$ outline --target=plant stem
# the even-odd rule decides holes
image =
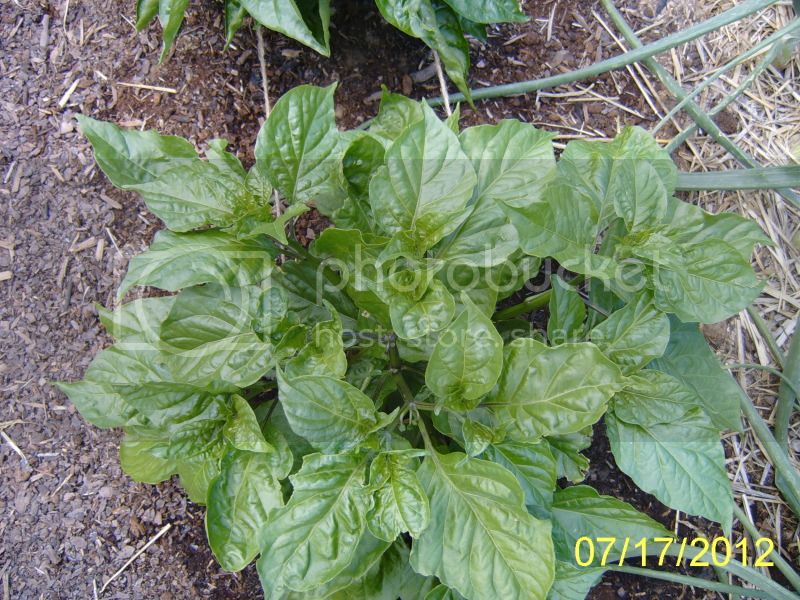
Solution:
[[[724,593],[733,594],[739,597],[746,598],[746,597],[763,598],[769,600],[775,600],[774,592],[769,592],[736,586],[719,582],[715,582],[700,578],[676,573],[645,568],[627,566],[609,565],[609,570],[652,578]]]
[[[800,390],[786,375],[776,368],[756,363],[735,363],[724,365],[726,369],[754,369],[763,370],[779,378],[783,384],[784,383],[789,386],[796,397],[800,397]]]
[[[266,71],[265,48],[261,24],[256,24],[257,46],[257,50],[260,67],[260,72],[262,80],[262,86],[264,101],[265,115],[265,119],[268,118],[271,112],[271,107],[268,86],[268,80]]]
[[[775,438],[787,457],[789,452],[789,443],[788,439],[790,423],[796,398],[800,397],[796,391],[800,384],[800,336],[796,330],[793,335],[785,361],[785,365],[778,393],[777,408],[775,414],[774,424]],[[792,493],[791,482],[776,472],[776,486],[785,496]],[[799,496],[800,490],[794,490]]]
[[[786,578],[796,591],[800,591],[800,576],[784,558],[773,548],[769,556],[776,567]],[[764,537],[758,529],[750,520],[747,514],[736,504],[734,504],[734,514],[754,542],[758,539]]]
[[[413,405],[415,396],[402,375],[402,364],[396,344],[396,340],[392,339],[388,346],[390,368],[398,388],[404,401],[408,405]]]
[[[767,7],[777,0],[745,0],[745,1],[709,19],[635,50],[595,63],[584,68],[550,77],[484,88],[470,91],[473,100],[479,100],[523,94],[591,78],[611,70],[618,69],[669,50],[677,46],[682,45]],[[465,102],[466,98],[462,93],[450,95],[450,102]],[[442,98],[435,98],[428,101],[429,105],[438,105],[442,103]]]
[[[746,310],[758,331],[769,348],[775,360],[780,368],[784,368],[785,358],[783,353],[778,345],[767,324],[758,311],[753,305],[749,305]]]
[[[683,191],[724,190],[775,190],[792,187],[800,187],[800,166],[792,165],[777,167],[763,167],[740,169],[731,169],[702,172],[679,172],[676,189]]]
[[[800,475],[789,460],[788,456],[776,439],[748,396],[743,391],[740,395],[740,406],[763,450],[772,464],[777,477],[781,477],[786,483],[781,490],[784,499],[795,515],[800,515]]]
[[[651,56],[641,59],[646,67],[657,76],[660,81],[677,100],[685,103],[684,109],[701,128],[745,167],[756,168],[760,166],[752,157],[737,146],[694,101],[690,100],[686,91],[662,65]],[[640,50],[644,47],[636,34],[616,8],[612,0],[601,0],[602,5],[608,13],[612,21],[626,40],[634,48]],[[777,191],[788,201],[800,207],[800,197],[790,189],[786,188]]]

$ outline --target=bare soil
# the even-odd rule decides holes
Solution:
[[[223,51],[221,12],[214,0],[192,1],[184,28],[168,61],[158,65],[158,26],[136,35],[132,25],[134,1],[0,0],[0,271],[11,271],[11,278],[0,282],[0,457],[0,579],[5,598],[93,598],[112,575],[168,522],[173,527],[114,580],[100,597],[124,599],[259,598],[262,593],[253,567],[237,575],[222,573],[204,542],[203,508],[189,502],[176,482],[150,486],[133,483],[120,470],[117,457],[118,432],[90,427],[49,381],[80,378],[92,357],[110,341],[99,325],[93,303],[108,305],[130,257],[144,249],[160,225],[135,195],[114,190],[93,164],[90,147],[77,130],[75,113],[187,137],[200,146],[216,136],[226,138],[245,163],[252,163],[252,148],[264,112],[254,32],[243,29],[230,49]],[[268,79],[273,100],[301,82],[325,85],[339,80],[337,116],[342,127],[351,127],[374,115],[381,86],[418,97],[439,95],[435,77],[420,82],[419,72],[431,63],[428,50],[383,22],[371,1],[337,2],[332,38],[333,58],[326,59],[278,35],[267,33]],[[487,45],[473,44],[473,87],[539,77],[584,65],[617,52],[609,36],[593,23],[592,3],[531,0],[523,4],[533,19],[524,25],[492,27]],[[580,103],[542,95],[494,101],[463,109],[464,125],[516,117],[566,135],[592,130],[612,137],[621,123],[647,124],[645,101],[625,72],[604,75],[592,83],[598,95],[614,97],[625,110],[601,101]],[[670,526],[667,508],[639,491],[616,468],[602,441],[593,452],[594,467],[588,480],[605,492],[621,496]],[[593,598],[701,598],[700,592],[625,576],[608,576],[593,593]],[[298,232],[305,236],[315,224],[305,220]]]

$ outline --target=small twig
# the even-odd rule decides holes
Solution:
[[[433,49],[433,55],[435,70],[439,81],[443,104],[446,113],[448,117],[452,115],[452,113],[447,85],[438,52]]]
[[[268,118],[271,112],[271,108],[269,95],[267,74],[266,70],[265,49],[262,28],[261,24],[256,26],[257,44],[257,50],[259,61],[264,100],[265,114],[265,118]]]
[[[117,82],[116,85],[127,87],[142,89],[167,93],[173,94],[177,94],[179,91],[173,88],[143,84],[122,82]]]
[[[4,431],[0,430],[0,436],[2,437],[15,453],[19,455],[26,466],[29,464],[28,460],[25,455],[17,445]]]
[[[138,551],[117,571],[105,582],[101,588],[99,593],[102,594],[111,582],[116,578],[123,573],[123,571],[139,557],[143,553],[170,529],[172,525],[168,523],[151,539]]]

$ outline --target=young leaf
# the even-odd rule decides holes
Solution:
[[[143,30],[152,20],[158,13],[159,0],[137,0],[136,5],[136,28],[137,32]]]
[[[628,230],[634,233],[652,228],[654,224],[660,222],[666,213],[668,200],[668,193],[655,167],[648,162],[637,160],[622,160],[615,164],[611,181],[607,193],[612,199],[614,210],[618,216],[622,217]]]
[[[296,433],[309,441],[313,446],[326,453],[333,453],[356,447],[378,426],[378,418],[373,402],[358,389],[344,381],[325,376],[304,376],[288,379],[279,369],[278,374],[279,396],[289,424]]]
[[[290,90],[276,103],[258,135],[255,150],[257,164],[267,175],[272,183],[291,204],[313,200],[319,202],[340,197],[337,155],[342,151],[341,138],[335,123],[333,98],[336,85],[325,88],[303,85]]]
[[[456,410],[469,410],[475,407],[480,398],[491,390],[499,378],[503,363],[503,343],[493,324],[472,302],[466,294],[462,294],[461,299],[465,307],[462,313],[440,334],[425,372],[425,378],[428,388],[438,396],[446,407]]]
[[[536,443],[506,441],[490,444],[484,454],[485,458],[503,466],[515,475],[525,495],[525,504],[547,510],[552,502],[553,492],[556,486],[556,461],[547,442],[543,441]]]
[[[394,540],[402,533],[408,532],[413,538],[418,538],[428,525],[430,518],[430,510],[428,498],[422,488],[414,470],[414,460],[399,454],[380,453],[373,461],[370,467],[370,485],[374,490],[374,504],[367,518],[367,524],[370,531],[375,537],[390,542]]]
[[[547,326],[548,341],[554,345],[564,343],[578,337],[583,329],[583,323],[586,313],[584,302],[576,290],[564,282],[559,276],[555,275],[552,280],[552,291],[548,307],[549,315]]]
[[[385,147],[389,146],[405,131],[413,124],[424,119],[422,104],[398,94],[391,93],[384,87],[382,91],[380,106],[377,116],[370,124],[369,133],[381,141]],[[389,4],[399,6],[401,2],[395,2],[391,0],[376,0],[376,3],[383,14]],[[398,28],[403,29],[391,21]]]
[[[616,538],[611,553],[612,558],[618,558],[626,545],[625,538],[651,540],[656,537],[673,537],[672,533],[659,523],[635,509],[629,504],[612,497],[599,495],[592,487],[579,485],[557,491],[552,504],[553,538],[559,558],[563,560],[573,560],[576,542],[580,537],[587,536],[593,539],[606,536]],[[627,555],[634,558],[637,554],[635,548],[626,548]]]
[[[702,403],[702,408],[719,430],[741,431],[741,419],[739,407],[739,397],[743,392],[732,376],[721,367],[718,359],[699,330],[697,324],[683,323],[674,318],[670,318],[671,332],[669,342],[663,356],[653,361],[651,367],[674,377],[694,391]]]
[[[225,16],[225,33],[226,49],[229,47],[236,33],[241,27],[245,18],[248,14],[245,8],[236,0],[225,0],[224,8]]]
[[[179,30],[183,22],[188,0],[159,0],[159,9],[158,14],[162,29],[162,35],[163,45],[159,60],[161,63],[166,58],[167,54],[172,46]]]
[[[225,425],[224,434],[233,447],[239,450],[255,453],[266,453],[275,452],[275,448],[265,439],[255,414],[247,401],[239,395],[233,395],[233,402],[234,413]]]
[[[192,233],[178,234],[166,230],[158,232],[150,248],[130,261],[127,273],[118,290],[117,296],[120,300],[129,289],[135,286],[151,286],[170,291],[175,291],[189,286],[212,282],[243,285],[259,283],[269,276],[277,252],[271,244],[258,240],[239,240],[229,234],[212,230]]]
[[[478,456],[484,452],[494,439],[495,433],[492,428],[478,421],[467,418],[462,425],[462,432],[464,443],[464,447],[468,456],[473,457]]]
[[[343,330],[340,317],[333,307],[328,305],[333,319],[316,324],[312,330],[310,340],[300,352],[286,364],[286,375],[290,380],[303,375],[322,375],[340,379],[344,377],[348,366],[343,344],[342,335]]]
[[[132,129],[122,129],[111,123],[98,121],[82,114],[77,117],[82,132],[89,140],[93,148],[96,162],[115,186],[122,188],[154,180],[169,169],[189,162],[199,157],[193,145],[185,139],[174,136],[163,136],[153,131],[140,131]]]
[[[208,506],[205,522],[210,547],[223,568],[229,571],[239,571],[249,564],[261,550],[263,534],[272,512],[284,505],[280,484],[273,470],[270,454],[232,450],[222,460],[220,474],[211,485],[208,496]]]
[[[643,368],[651,361],[663,355],[668,343],[670,334],[670,323],[668,317],[652,305],[652,300],[649,294],[643,294],[623,308],[614,312],[604,321],[591,330],[589,337],[605,355],[619,365],[625,374],[631,374]]]
[[[616,394],[613,401],[613,411],[615,416],[627,423],[646,427],[679,421],[700,403],[694,392],[678,380],[668,374],[648,368],[630,378],[625,388]]]
[[[419,250],[427,250],[455,229],[476,184],[475,173],[462,151],[457,137],[442,123],[431,109],[423,106],[424,120],[411,125],[389,148],[386,155],[386,166],[377,171],[370,182],[370,205],[380,228],[389,236],[406,230],[413,237]]]
[[[414,543],[411,555],[411,564],[418,573],[437,576],[444,584],[471,599],[500,597],[536,600],[544,600],[553,580],[554,559],[549,522],[536,519],[525,510],[523,492],[514,476],[504,468],[494,463],[478,459],[470,459],[462,453],[454,452],[444,455],[431,450],[418,472],[419,478],[431,502],[431,521],[428,527]]]
[[[455,311],[455,302],[452,295],[441,282],[433,279],[424,295],[417,302],[412,297],[402,294],[398,294],[392,298],[389,310],[392,325],[400,338],[411,340],[423,337],[440,330],[447,326],[452,319]]]
[[[537,441],[541,436],[566,434],[578,431],[596,422],[606,410],[607,402],[623,385],[623,377],[618,368],[591,343],[567,344],[552,348],[532,339],[522,338],[506,346],[503,371],[497,385],[487,399],[487,404],[495,409],[502,422],[509,421],[510,435],[520,441]]]
[[[631,477],[642,490],[653,495],[672,508],[720,522],[725,531],[730,531],[733,506],[732,492],[725,465],[725,457],[718,432],[697,408],[671,423],[644,426],[628,424],[610,413],[606,417],[606,428],[612,451],[619,468]]]
[[[290,590],[309,591],[331,580],[351,563],[366,527],[366,514],[370,505],[369,489],[364,485],[365,460],[357,454],[338,454],[334,455],[312,454],[305,456],[302,469],[291,478],[293,494],[286,506],[274,513],[263,534],[263,551],[257,563],[259,575],[267,600],[281,598]]]
[[[589,459],[580,452],[591,446],[592,436],[592,431],[590,427],[583,431],[560,436],[552,436],[545,438],[556,461],[556,471],[558,478],[564,477],[573,483],[581,483],[585,478],[590,465]]]

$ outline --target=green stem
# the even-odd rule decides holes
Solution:
[[[789,428],[796,398],[800,397],[796,391],[800,384],[800,336],[796,330],[792,336],[785,362],[785,366],[779,387],[774,429],[777,442],[788,458],[789,451]],[[776,486],[785,496],[792,493],[791,482],[778,474],[776,478]],[[794,492],[800,495],[800,490],[794,489]]]
[[[773,4],[776,0],[745,0],[745,1],[707,20],[665,37],[643,47],[593,64],[581,69],[545,78],[478,89],[469,91],[474,101],[529,93],[590,78],[612,70],[622,68],[628,65],[667,51],[675,47],[689,42],[717,29],[761,10]],[[467,99],[462,93],[450,95],[450,102],[462,102]],[[432,99],[427,102],[432,106],[441,105],[443,101],[441,97]]]
[[[752,157],[737,146],[694,101],[690,100],[686,91],[662,65],[651,56],[642,59],[646,67],[657,76],[660,81],[675,98],[680,101],[685,101],[685,110],[701,128],[745,167],[756,168],[760,166]],[[626,40],[633,48],[641,50],[643,47],[642,43],[614,5],[613,0],[600,0],[603,6],[618,29]],[[788,201],[800,207],[800,197],[790,189],[776,190]]]
[[[747,312],[761,336],[769,348],[776,362],[780,368],[784,368],[785,358],[783,353],[778,345],[767,324],[758,311],[752,304],[746,308]]]
[[[712,116],[720,112],[737,98],[773,60],[775,51],[784,35],[791,33],[800,26],[800,21],[794,20],[786,26],[772,34],[748,50],[744,52],[708,76],[682,100],[673,107],[667,113],[650,132],[654,134],[670,121],[685,105],[689,101],[696,97],[724,74],[753,57],[766,48],[773,44],[773,47],[767,55],[756,67],[733,93],[728,95],[708,113]],[[697,130],[697,125],[693,125],[682,132],[669,145],[670,151],[674,150]]]
[[[396,344],[396,340],[392,340],[389,345],[389,363],[391,371],[404,402],[408,405],[414,404],[414,395],[407,383],[402,375],[402,364]]]
[[[545,291],[526,298],[517,304],[500,310],[495,313],[493,319],[497,321],[509,319],[525,313],[540,309],[548,305],[552,292],[552,288]],[[585,279],[585,275],[578,275],[567,282],[572,286],[580,285]]]
[[[776,567],[786,578],[796,591],[800,592],[800,576],[790,564],[782,557],[778,551],[772,548],[769,557]],[[753,542],[758,539],[764,537],[758,529],[750,520],[746,513],[736,504],[734,504],[734,514],[751,538]]]
[[[779,443],[747,395],[743,391],[740,395],[740,406],[754,433],[775,470],[776,478],[780,477],[786,482],[781,491],[786,502],[795,515],[800,515],[800,475],[789,460],[788,456]]]
[[[776,600],[772,592],[769,592],[736,586],[719,582],[715,582],[700,578],[681,574],[644,568],[613,565],[608,568],[614,571],[647,577],[684,585],[706,589],[723,593],[733,594],[742,598],[763,598],[769,600]]]

